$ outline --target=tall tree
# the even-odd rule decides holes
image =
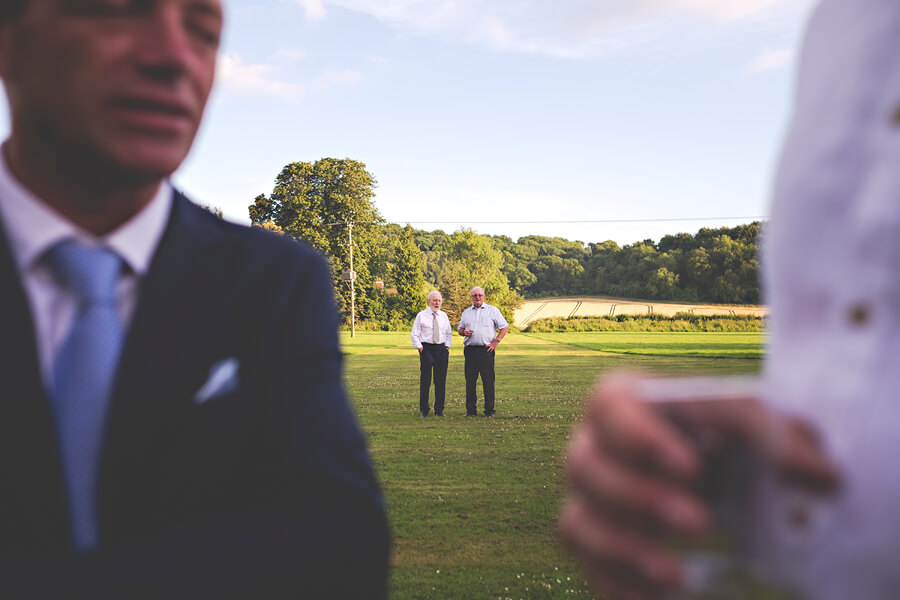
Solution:
[[[414,240],[412,227],[407,226],[400,235],[394,257],[396,261],[391,269],[392,278],[397,290],[402,320],[413,320],[416,314],[425,307],[425,281],[423,275],[423,263],[422,254]]]
[[[374,308],[374,279],[370,272],[370,263],[377,252],[377,228],[384,221],[373,204],[377,182],[364,163],[350,159],[323,158],[313,163],[296,162],[286,165],[277,177],[275,186],[270,196],[260,195],[249,208],[251,220],[255,225],[271,221],[288,235],[307,242],[326,256],[331,264],[338,306],[345,318],[350,316],[350,290],[342,278],[342,272],[349,267],[350,246],[348,233],[352,230],[354,270],[356,274],[356,311],[359,319],[369,318]]]
[[[521,305],[522,299],[510,286],[508,278],[501,270],[503,259],[502,252],[495,248],[489,237],[480,235],[469,229],[463,229],[451,235],[443,262],[443,267],[438,284],[441,290],[448,289],[449,303],[445,300],[449,309],[445,309],[453,322],[457,321],[463,309],[471,305],[469,294],[471,287],[478,286],[484,288],[488,303],[497,306],[508,321],[512,322],[513,312]]]

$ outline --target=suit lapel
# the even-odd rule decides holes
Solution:
[[[0,511],[11,514],[0,514],[0,548],[10,544],[18,549],[37,548],[45,549],[67,543],[69,535],[68,519],[53,414],[43,385],[31,311],[3,230],[0,225],[0,358],[0,368],[4,389],[0,404]]]
[[[170,427],[181,421],[179,414],[187,408],[184,394],[179,391],[195,383],[198,348],[213,336],[208,323],[216,323],[214,298],[221,287],[220,279],[227,276],[226,267],[213,259],[214,251],[223,234],[213,221],[177,192],[167,228],[140,288],[139,298],[120,362],[115,390],[106,424],[101,481],[101,502],[115,502],[147,484],[147,473],[153,471]]]

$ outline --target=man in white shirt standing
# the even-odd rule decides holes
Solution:
[[[411,339],[413,347],[417,349],[420,357],[420,417],[427,417],[430,411],[429,397],[433,373],[435,392],[435,400],[434,404],[435,416],[444,417],[444,412],[446,379],[448,368],[449,351],[452,341],[452,328],[447,314],[441,310],[442,296],[439,291],[433,291],[428,294],[427,301],[428,308],[417,314],[412,328]]]
[[[900,470],[893,464],[900,453],[900,368],[900,137],[900,4],[892,0],[824,0],[814,10],[802,49],[793,118],[775,181],[772,218],[764,237],[764,290],[771,309],[768,349],[759,401],[766,411],[731,410],[709,420],[718,400],[695,413],[710,429],[741,436],[768,454],[778,470],[792,475],[789,480],[823,483],[841,473],[838,494],[812,495],[782,481],[767,482],[755,500],[753,529],[762,552],[762,567],[773,583],[807,600],[892,600],[900,597]],[[670,533],[694,534],[708,529],[710,507],[689,490],[701,467],[698,451],[642,402],[641,382],[633,377],[602,382],[573,438],[568,469],[573,488],[560,520],[565,538],[582,559],[587,577],[609,598],[657,598],[686,579],[682,564],[666,544]]]
[[[484,396],[484,416],[493,417],[495,413],[495,350],[508,331],[509,325],[498,308],[486,303],[484,290],[477,286],[472,289],[470,295],[474,304],[463,312],[458,329],[459,334],[465,337],[464,344],[466,391],[466,416],[477,416],[477,398],[476,385],[478,377],[481,377]]]

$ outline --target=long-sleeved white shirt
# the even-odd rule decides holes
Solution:
[[[451,348],[453,331],[448,316],[444,311],[438,310],[435,318],[434,314],[435,312],[429,307],[416,315],[411,334],[411,340],[415,349],[422,349],[422,343],[433,343],[433,324],[436,317],[438,324],[439,336],[441,341],[447,348]]]
[[[761,503],[760,534],[767,565],[811,600],[892,600],[900,598],[900,473],[895,463],[900,453],[900,41],[900,3],[893,0],[824,0],[814,12],[802,51],[794,115],[775,182],[773,214],[764,237],[764,290],[772,311],[764,381],[766,398],[780,409],[804,416],[821,430],[827,450],[843,472],[842,492],[831,499],[816,499],[773,484]]]

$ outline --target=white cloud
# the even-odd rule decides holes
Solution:
[[[273,53],[269,58],[269,62],[279,65],[289,65],[306,58],[307,54],[304,50],[296,48],[282,48]]]
[[[217,82],[225,89],[245,96],[264,96],[280,98],[287,101],[295,100],[310,92],[321,92],[331,87],[342,85],[353,85],[361,79],[361,73],[349,70],[326,70],[313,79],[303,82],[294,81],[284,76],[282,67],[274,64],[245,64],[237,54],[219,56],[217,67]]]
[[[332,87],[340,85],[346,86],[356,84],[361,80],[362,76],[360,72],[344,69],[346,70],[326,70],[307,84],[307,89],[313,91],[320,92]]]
[[[323,18],[327,15],[327,11],[325,7],[325,0],[297,0],[298,4],[304,9],[307,17],[312,20],[318,20]]]
[[[804,10],[812,0],[552,0],[445,0],[438,2],[431,0],[298,0],[310,15],[324,16],[328,6],[365,13],[404,31],[416,34],[436,35],[502,50],[572,57],[597,56],[664,37],[678,37],[687,22],[704,21],[715,27],[737,26],[785,10]]]
[[[741,19],[760,12],[772,6],[783,2],[783,0],[732,0],[725,2],[718,0],[667,0],[661,1],[648,2],[647,5],[656,5],[655,8],[661,8],[665,6],[671,9],[690,11],[713,18],[728,20]]]
[[[790,65],[794,57],[793,49],[785,48],[780,49],[768,49],[764,50],[753,59],[745,68],[745,73],[749,75],[785,68]]]

